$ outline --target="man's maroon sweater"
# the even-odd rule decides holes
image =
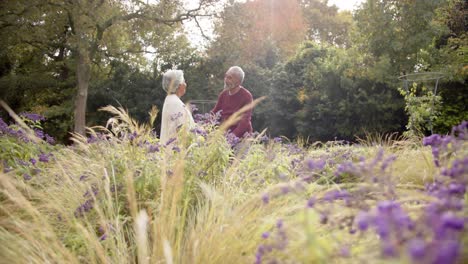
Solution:
[[[241,87],[239,91],[232,95],[229,94],[229,90],[225,90],[220,93],[216,106],[210,111],[214,114],[221,110],[221,122],[225,121],[234,113],[240,109],[244,106],[252,102],[253,98],[250,92],[246,88]],[[238,137],[242,137],[246,132],[252,133],[252,127],[251,120],[252,110],[249,110],[243,115],[241,120],[236,124],[228,129]]]

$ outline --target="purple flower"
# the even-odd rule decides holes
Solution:
[[[461,121],[463,122],[459,125],[452,128],[452,135],[453,135],[458,138],[462,140],[464,140],[466,136],[466,132],[468,129],[468,122],[466,121]]]
[[[426,243],[421,239],[416,238],[416,239],[411,240],[408,244],[408,250],[410,255],[414,262],[422,259],[425,257],[426,253]]]
[[[359,230],[364,231],[368,229],[369,225],[369,219],[370,217],[368,213],[366,212],[360,211],[362,212],[359,212],[355,219],[355,221]]]
[[[272,140],[276,143],[281,143],[283,139],[279,137],[276,137]]]
[[[462,195],[465,194],[466,190],[466,186],[464,184],[456,183],[451,183],[449,186],[449,192],[452,194],[458,194]]]
[[[381,170],[383,171],[391,164],[396,160],[396,156],[394,155],[392,155],[390,156],[384,160],[383,161],[381,166]]]
[[[392,212],[390,211],[396,208],[399,208],[399,204],[393,201],[382,201],[378,203],[378,208],[379,212],[383,212],[387,213]]]
[[[262,195],[262,200],[264,204],[268,204],[269,202],[269,195],[266,193]]]
[[[135,137],[136,139],[138,135],[137,132],[134,132],[128,135],[128,139],[131,141],[135,139]]]
[[[382,254],[386,257],[394,257],[398,256],[398,253],[396,248],[392,243],[388,242],[384,242],[382,246]]]
[[[276,224],[277,228],[280,229],[283,227],[283,220],[281,219],[279,219]]]
[[[84,193],[83,197],[92,197],[91,192],[93,195],[94,196],[96,196],[98,194],[99,190],[95,185],[92,185],[91,187],[91,191],[90,193],[90,190],[88,190]]]
[[[199,110],[197,106],[194,104],[189,103],[188,106],[191,112],[191,113],[195,113],[196,112]]]
[[[318,170],[323,170],[326,164],[325,160],[317,160],[315,161],[311,159],[307,161],[308,168],[313,171]]]
[[[263,234],[262,232],[262,237],[263,239],[267,239],[270,235],[270,233],[268,232],[264,232]]]
[[[171,138],[166,142],[165,146],[168,146],[173,143],[176,139],[177,138]]]
[[[4,168],[3,172],[6,173],[7,173],[13,170],[13,168],[9,166],[6,165]]]
[[[107,234],[105,232],[99,239],[99,241],[102,241],[106,239],[107,238]]]
[[[33,129],[35,133],[35,134],[38,138],[43,139],[44,137],[44,132],[41,130],[37,129]]]
[[[316,200],[316,198],[314,197],[310,197],[312,198],[308,199],[307,203],[307,207],[309,208],[313,208],[315,204]]]
[[[466,157],[462,159],[457,159],[453,161],[451,168],[443,170],[441,175],[447,176],[453,178],[464,177],[462,176],[468,175],[468,157]]]
[[[262,259],[263,255],[265,252],[264,246],[262,245],[260,245],[257,250],[256,255],[256,257],[255,264],[260,264],[262,263]]]
[[[259,138],[259,142],[264,143],[268,142],[269,138],[268,136],[264,135],[263,136]]]
[[[374,223],[376,230],[377,233],[381,239],[385,240],[389,237],[390,233],[390,224],[387,218],[387,216],[379,215],[378,216],[374,218]]]
[[[26,112],[22,112],[24,113],[20,113],[20,116],[28,119],[34,122],[43,121],[45,120],[45,117],[39,114],[32,113]]]
[[[204,130],[198,127],[191,130],[192,133],[200,135],[205,137],[206,135],[207,137],[207,132]]]
[[[4,134],[8,134],[6,133],[8,130],[8,125],[1,117],[0,119],[0,133]]]
[[[24,174],[23,175],[23,179],[26,181],[28,181],[32,179],[31,175],[30,175],[26,173]]]
[[[441,219],[442,219],[443,226],[449,228],[456,230],[463,230],[464,228],[464,219],[462,218],[457,217],[456,215],[451,212],[447,212],[443,214]]]
[[[229,143],[231,147],[235,147],[236,145],[240,143],[241,139],[234,134],[230,132],[229,131],[226,137],[227,142]]]
[[[47,134],[44,135],[47,143],[52,145],[55,144],[55,139],[49,135]]]
[[[153,144],[155,145],[150,145],[148,151],[150,153],[159,152],[160,150],[160,145],[158,144]]]
[[[348,246],[342,246],[340,249],[340,256],[343,257],[350,257],[351,253],[350,255],[350,250]]]
[[[47,154],[41,153],[39,155],[39,161],[42,162],[49,162],[49,155],[51,154]]]
[[[433,135],[423,138],[423,145],[426,146],[436,146],[440,144],[441,140],[441,136],[437,134],[433,134]]]
[[[37,162],[34,158],[31,158],[30,160],[31,164],[35,166]]]
[[[175,146],[171,149],[177,152],[180,152],[182,150],[177,146]]]
[[[330,191],[325,194],[323,199],[330,202],[334,200],[341,200],[339,199],[347,200],[350,196],[350,194],[345,190],[334,190]]]
[[[436,257],[434,261],[430,263],[437,264],[449,264],[456,263],[457,258],[459,254],[460,246],[458,242],[451,240],[443,242],[437,246]]]
[[[75,217],[79,217],[84,215],[84,213],[89,212],[92,208],[93,210],[94,205],[94,201],[91,197],[91,199],[88,199],[76,209],[74,213]]]
[[[25,161],[19,159],[17,160],[16,160],[19,165],[22,166],[29,166],[29,163]]]

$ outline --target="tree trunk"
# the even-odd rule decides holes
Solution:
[[[86,107],[88,91],[89,84],[90,78],[90,66],[89,55],[86,49],[80,49],[78,53],[77,69],[76,70],[78,86],[77,89],[77,95],[75,99],[74,124],[74,132],[85,136],[86,112]]]

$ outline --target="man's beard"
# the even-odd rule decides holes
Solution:
[[[230,84],[230,85],[225,82],[224,83],[224,89],[232,89],[236,87],[235,84]]]

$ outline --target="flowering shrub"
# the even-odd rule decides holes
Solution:
[[[47,166],[46,165],[53,156],[52,152],[54,148],[55,140],[50,136],[42,131],[41,122],[46,119],[42,116],[37,114],[27,113],[23,113],[19,115],[25,123],[32,129],[36,138],[43,141],[36,143],[31,139],[31,135],[17,124],[7,124],[4,120],[0,118],[0,146],[2,146],[2,151],[0,154],[0,168],[6,173],[16,169],[16,175],[26,181],[28,181],[40,174],[42,167]]]

